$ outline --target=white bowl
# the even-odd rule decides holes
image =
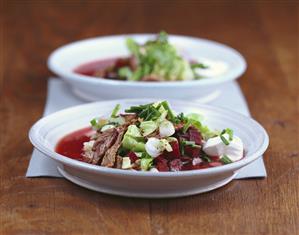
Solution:
[[[245,157],[240,161],[226,165],[212,168],[178,172],[159,172],[159,173],[135,171],[107,168],[82,162],[60,155],[54,151],[57,142],[65,135],[75,130],[88,126],[91,119],[95,117],[110,115],[112,109],[116,103],[121,104],[123,110],[129,106],[152,102],[152,100],[117,100],[113,101],[97,102],[78,106],[60,111],[43,118],[33,125],[30,131],[29,136],[31,142],[36,148],[47,156],[60,163],[59,170],[64,177],[77,184],[96,191],[124,196],[154,198],[186,196],[212,190],[220,187],[226,184],[232,180],[241,168],[252,162],[261,156],[267,148],[269,142],[267,133],[262,126],[252,119],[232,111],[196,103],[190,103],[172,100],[170,103],[176,112],[198,112],[204,115],[206,124],[215,129],[232,128],[235,134],[243,140],[246,152]]]
[[[209,100],[216,97],[222,85],[239,77],[243,74],[246,68],[246,63],[243,57],[235,50],[229,47],[219,43],[207,40],[197,38],[181,36],[170,35],[169,39],[172,44],[176,46],[180,53],[190,58],[197,58],[202,57],[210,59],[223,61],[228,64],[228,71],[221,76],[199,80],[191,81],[161,82],[148,82],[120,81],[97,78],[93,78],[73,72],[75,68],[85,63],[101,59],[129,56],[125,43],[125,39],[130,36],[141,43],[156,36],[151,34],[135,34],[130,35],[108,36],[88,39],[68,44],[57,49],[49,56],[48,62],[48,66],[51,71],[59,76],[71,85],[75,93],[86,100],[93,101],[101,99],[132,98],[173,98],[177,99],[182,98],[202,98]]]

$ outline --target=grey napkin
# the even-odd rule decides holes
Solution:
[[[44,112],[44,116],[65,108],[73,106],[84,103],[84,101],[74,95],[67,84],[62,81],[63,80],[51,78],[48,82],[48,89],[47,100]],[[214,100],[209,104],[220,106],[234,110],[245,115],[250,116],[250,115],[245,99],[239,86],[236,82],[231,82],[222,87],[220,95]],[[53,160],[45,156],[37,150],[35,148],[34,150],[27,170],[26,177],[39,177],[43,176],[48,177],[62,177],[57,170],[57,163]],[[240,170],[235,179],[261,177],[266,177],[266,172],[263,160],[261,157],[254,162]]]

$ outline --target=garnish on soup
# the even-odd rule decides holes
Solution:
[[[154,40],[149,40],[143,44],[139,44],[131,38],[127,38],[126,45],[131,54],[129,57],[103,60],[82,65],[75,69],[75,72],[85,75],[117,80],[142,81],[169,81],[194,80],[203,78],[214,77],[223,73],[227,70],[227,64],[219,61],[214,61],[204,58],[189,61],[181,56],[173,45],[169,43],[168,36],[165,32],[160,32]]]

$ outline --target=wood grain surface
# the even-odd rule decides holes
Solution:
[[[196,234],[269,234],[280,235],[299,234],[299,150],[298,75],[298,1],[290,1],[122,1],[8,1],[1,1],[0,16],[1,29],[0,68],[0,96],[1,100],[0,115],[0,234],[168,234],[172,235],[179,234],[189,235]],[[52,50],[66,43],[84,38],[111,34],[157,32],[162,28],[170,33],[188,35],[216,40],[234,47],[244,55],[248,63],[248,69],[239,81],[253,115],[267,130],[270,136],[270,146],[264,157],[268,175],[267,179],[236,180],[221,189],[200,195],[176,199],[152,200],[125,198],[98,193],[81,188],[63,179],[47,178],[27,179],[25,174],[32,152],[32,147],[27,136],[30,126],[41,117],[45,105],[47,78],[51,75],[46,66],[46,58]]]

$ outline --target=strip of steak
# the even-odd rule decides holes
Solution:
[[[122,167],[122,157],[118,155],[116,157],[115,168],[121,169]]]
[[[115,163],[118,150],[121,145],[122,140],[123,136],[127,129],[128,125],[123,125],[116,128],[116,129],[118,133],[117,139],[116,140],[112,146],[107,150],[103,158],[101,165],[107,167],[113,167]]]
[[[90,162],[88,163],[95,164],[100,164],[101,161],[106,151],[113,145],[116,140],[118,135],[118,130],[117,132],[116,128],[111,128],[107,130],[98,134],[92,149],[93,151],[93,156]]]
[[[134,123],[137,119],[137,115],[135,114],[121,114],[119,115],[125,119],[125,123],[127,124],[132,123],[130,124]]]

